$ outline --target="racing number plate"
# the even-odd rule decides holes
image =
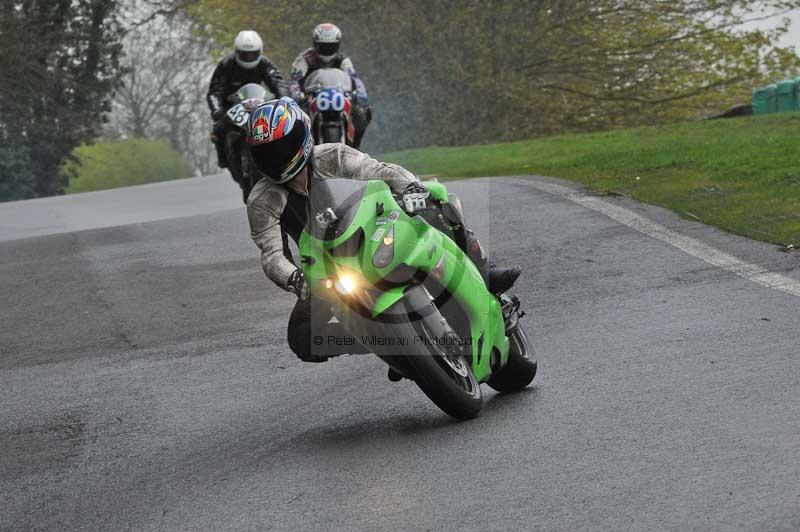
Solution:
[[[230,121],[238,127],[242,128],[246,125],[249,117],[249,113],[247,112],[242,104],[238,104],[229,109],[226,114]]]

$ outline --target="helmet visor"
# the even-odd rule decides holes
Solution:
[[[301,127],[294,127],[288,135],[278,140],[262,144],[250,146],[250,151],[254,164],[258,170],[272,180],[279,181],[283,179],[283,174],[291,164],[296,161],[299,153],[303,148],[303,142],[305,138],[305,129]]]
[[[330,56],[334,55],[338,52],[339,48],[339,43],[337,42],[331,43],[323,42],[315,43],[315,48],[318,54],[322,56]]]
[[[260,51],[238,51],[236,52],[238,59],[242,62],[247,63],[251,63],[257,61],[261,55]]]

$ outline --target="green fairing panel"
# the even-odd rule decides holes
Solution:
[[[433,198],[441,202],[448,202],[448,193],[446,188],[443,184],[436,181],[427,181],[423,183],[424,185],[430,193]]]
[[[428,265],[419,267],[430,272],[444,256],[444,273],[441,279],[443,285],[455,298],[466,313],[471,325],[472,341],[472,365],[474,374],[480,382],[490,376],[491,370],[489,365],[491,352],[493,347],[500,352],[502,365],[506,363],[508,352],[508,341],[505,335],[504,324],[499,303],[495,297],[485,290],[485,284],[476,266],[470,261],[453,240],[426,225],[427,232],[434,236],[441,250],[436,253]],[[482,350],[478,350],[481,336],[483,336]],[[482,290],[476,289],[481,286]]]
[[[372,311],[372,316],[376,317],[383,313],[395,303],[403,298],[404,291],[406,287],[402,287],[392,288],[379,294],[375,301]]]
[[[378,204],[383,204],[386,217],[392,212],[397,212],[398,218],[402,213],[387,186],[381,181],[369,181],[357,211],[350,224],[337,238],[325,241],[315,238],[307,231],[302,232],[299,244],[301,258],[304,258],[303,267],[305,277],[319,281],[334,276],[338,266],[360,272],[368,281],[375,283],[381,276],[372,265],[371,257],[380,245],[380,241],[373,241],[376,230],[380,228],[376,223],[376,209]],[[336,257],[335,264],[331,251],[344,243],[362,229],[365,232],[364,253],[355,257]]]

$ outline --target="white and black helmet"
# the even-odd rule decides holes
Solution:
[[[330,60],[338,53],[342,35],[340,29],[335,25],[331,23],[323,23],[316,26],[313,32],[313,43],[314,49],[321,58],[326,61]]]
[[[236,62],[243,68],[248,69],[253,69],[259,64],[263,48],[263,43],[261,38],[257,32],[250,30],[246,30],[238,33],[234,41]]]

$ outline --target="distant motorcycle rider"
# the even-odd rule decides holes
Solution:
[[[224,136],[225,130],[222,118],[231,104],[228,100],[229,96],[248,83],[264,84],[277,97],[289,95],[287,85],[280,72],[270,60],[262,55],[263,43],[258,33],[251,30],[244,30],[237,35],[234,42],[234,52],[221,60],[212,75],[207,95],[207,101],[214,124],[212,139],[216,148],[219,168],[226,168],[228,164],[224,146]]]
[[[297,243],[306,224],[307,192],[322,180],[333,178],[347,178],[359,180],[379,179],[384,181],[394,193],[401,195],[424,192],[425,188],[415,175],[400,166],[378,161],[355,149],[339,143],[314,144],[309,118],[291,98],[282,98],[262,104],[251,113],[248,125],[248,153],[261,179],[255,184],[248,199],[247,210],[252,238],[261,251],[262,267],[267,276],[280,287],[297,295],[298,301],[290,316],[287,335],[290,348],[304,361],[319,362],[340,354],[357,352],[353,347],[311,346],[312,335],[341,337],[347,335],[339,323],[329,323],[332,315],[328,305],[313,304],[302,271],[292,260],[287,246],[286,233]],[[486,281],[488,289],[496,293],[504,292],[512,286],[521,272],[520,268],[499,268],[489,263],[480,243],[466,226],[459,201],[455,200],[444,214],[455,229],[456,242],[476,265]]]
[[[352,113],[353,125],[355,129],[354,142],[354,148],[359,148],[366,129],[371,121],[372,115],[365,86],[363,82],[358,76],[351,60],[339,50],[342,37],[340,29],[332,23],[322,23],[315,27],[312,40],[313,46],[300,53],[293,62],[292,67],[291,80],[289,84],[291,96],[301,105],[305,104],[304,83],[309,74],[321,68],[335,68],[340,69],[347,73],[351,78],[354,90]]]

